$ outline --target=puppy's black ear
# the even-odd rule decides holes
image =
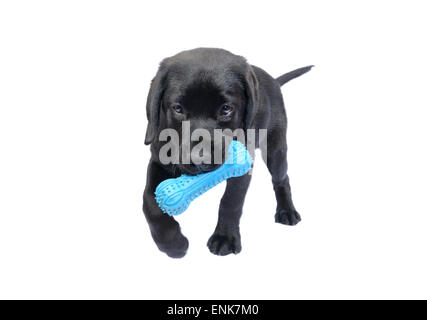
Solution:
[[[245,124],[245,129],[253,128],[256,114],[258,109],[259,87],[257,78],[253,69],[250,65],[248,65],[245,76],[245,88],[247,101],[245,121],[244,126]]]
[[[158,132],[159,122],[159,115],[161,102],[165,88],[165,80],[167,72],[166,71],[165,62],[163,61],[160,66],[156,75],[152,81],[147,99],[146,109],[148,124],[144,143],[147,145],[151,144],[154,140]]]

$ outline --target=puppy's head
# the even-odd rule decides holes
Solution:
[[[215,169],[220,163],[213,161],[213,151],[217,152],[217,141],[213,139],[214,135],[214,129],[228,129],[232,130],[252,128],[256,112],[258,92],[258,85],[256,77],[252,68],[243,57],[235,55],[227,51],[220,49],[201,48],[182,52],[172,57],[163,60],[155,77],[152,82],[147,101],[147,109],[148,125],[144,144],[155,144],[157,151],[165,142],[159,142],[159,135],[163,129],[175,129],[179,136],[179,144],[178,148],[181,160],[187,156],[185,153],[201,141],[189,141],[189,148],[183,148],[183,124],[187,125],[191,136],[198,129],[204,129],[212,137],[209,148],[203,148],[204,153],[211,152],[211,163],[196,163],[192,160],[188,163],[179,162],[178,166],[183,173],[194,174]],[[221,143],[222,160],[224,158],[225,144]],[[208,158],[203,154],[203,159]]]

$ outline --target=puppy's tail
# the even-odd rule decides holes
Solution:
[[[293,79],[294,79],[306,73],[311,70],[312,67],[315,67],[312,65],[310,66],[308,66],[301,68],[295,70],[287,73],[277,78],[276,79],[276,80],[280,85],[281,86]]]

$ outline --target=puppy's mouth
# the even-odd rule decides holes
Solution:
[[[221,165],[219,164],[201,164],[197,165],[193,164],[189,164],[187,165],[179,165],[179,169],[185,174],[190,175],[195,175],[212,171],[216,169]]]

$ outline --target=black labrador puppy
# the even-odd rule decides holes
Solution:
[[[184,51],[162,61],[155,77],[152,81],[147,101],[148,126],[144,143],[151,146],[151,157],[148,167],[146,186],[143,197],[143,210],[151,231],[152,236],[159,249],[174,258],[184,257],[188,248],[188,240],[181,232],[179,224],[173,218],[162,212],[155,201],[154,192],[159,183],[166,179],[178,177],[182,174],[197,174],[215,169],[219,164],[196,164],[192,163],[164,164],[159,160],[159,151],[166,142],[158,138],[163,129],[171,128],[181,133],[183,121],[190,121],[191,129],[204,128],[211,132],[215,129],[266,129],[268,147],[263,155],[270,173],[277,201],[275,221],[287,225],[296,225],[301,219],[293,204],[287,171],[287,144],[286,140],[287,120],[280,87],[287,82],[309,71],[312,66],[301,68],[285,74],[275,79],[258,67],[249,65],[243,57],[235,55],[225,50],[210,48],[199,48],[194,50]],[[251,178],[250,173],[243,176],[228,179],[225,192],[220,202],[218,223],[214,232],[207,244],[211,252],[218,255],[236,254],[241,251],[239,224],[245,197]],[[256,146],[261,142],[257,139]]]

